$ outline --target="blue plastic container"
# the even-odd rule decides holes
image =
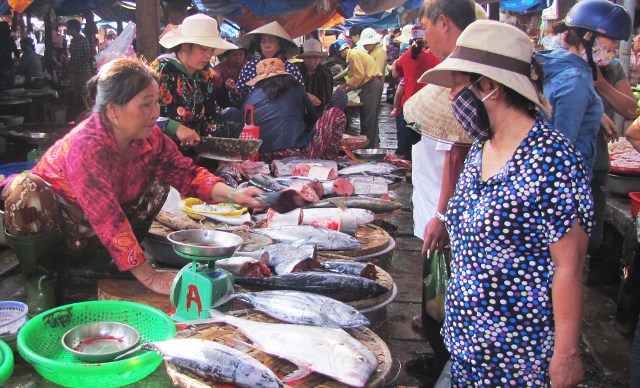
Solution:
[[[19,174],[25,171],[31,170],[38,162],[18,162],[16,163],[12,163],[0,165],[0,173],[6,176],[14,174]]]

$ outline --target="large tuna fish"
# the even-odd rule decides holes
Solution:
[[[321,326],[336,328],[351,328],[365,326],[370,323],[368,319],[353,307],[332,298],[311,293],[286,290],[287,291],[266,291],[251,293],[237,293],[231,296],[251,305],[260,311],[279,320],[295,324]]]
[[[296,225],[294,226],[286,226],[251,229],[255,233],[260,234],[282,243],[293,244],[297,246],[309,244],[315,244],[318,250],[339,250],[360,249],[362,244],[354,237],[344,233],[324,228],[305,225]]]
[[[238,277],[234,280],[237,285],[253,287],[270,290],[290,290],[314,293],[334,298],[344,302],[348,302],[380,296],[390,290],[375,281],[358,276],[344,274],[325,272],[297,272],[284,275],[279,275],[260,278]]]
[[[148,350],[156,352],[162,355],[165,361],[181,371],[185,371],[206,381],[213,381],[233,384],[239,387],[263,387],[267,388],[284,386],[279,378],[268,368],[254,358],[245,353],[222,344],[212,341],[200,339],[175,339],[164,341],[146,343],[118,357],[118,359],[140,350]]]

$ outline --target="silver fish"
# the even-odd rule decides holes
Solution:
[[[320,264],[316,259],[316,246],[312,244],[307,244],[296,247],[289,244],[281,243],[277,243],[266,246],[260,250],[269,254],[269,260],[268,264],[275,269],[275,274],[285,274],[290,273],[301,263],[307,261],[306,265],[311,267],[313,269],[320,269]]]
[[[283,387],[282,381],[268,368],[250,355],[217,342],[200,339],[174,339],[172,340],[146,343],[118,357],[122,358],[127,355],[140,350],[149,350],[161,354],[166,362],[192,374],[206,381],[216,381],[226,383],[232,383],[240,387],[263,387],[267,388]]]
[[[298,272],[290,274],[256,278],[252,277],[236,277],[235,284],[243,286],[254,287],[266,290],[290,290],[308,292],[328,296],[344,302],[354,301],[379,296],[389,291],[388,289],[377,282],[363,277],[351,275],[327,272]]]
[[[279,242],[291,244],[298,246],[309,244],[315,244],[318,250],[337,250],[360,249],[361,245],[357,239],[344,233],[324,228],[305,225],[298,225],[294,226],[286,226],[252,229],[253,233],[261,234]]]
[[[237,293],[232,296],[251,305],[258,310],[268,315],[285,322],[296,324],[322,326],[336,328],[351,328],[365,326],[370,323],[368,319],[353,307],[332,298],[311,293],[287,290],[285,291],[266,291],[251,293]]]
[[[226,323],[239,329],[252,341],[254,346],[267,353],[290,361],[299,367],[298,371],[283,380],[288,381],[301,378],[312,372],[327,376],[345,384],[356,387],[363,387],[379,365],[375,355],[359,341],[341,329],[290,324],[258,322],[227,315],[217,315],[216,321]]]
[[[335,197],[323,199],[319,201],[305,206],[305,209],[312,208],[332,208],[336,207],[343,208],[354,208],[367,209],[376,214],[388,213],[402,209],[402,205],[400,202],[376,198],[357,196],[353,196],[351,197]]]
[[[396,166],[392,164],[388,163],[372,162],[366,163],[360,163],[354,164],[338,170],[338,175],[341,176],[356,174],[370,173],[379,174],[392,174],[400,169]]]
[[[324,270],[337,273],[346,274],[364,277],[370,279],[375,280],[377,276],[377,271],[374,264],[370,263],[353,261],[354,260],[330,260],[328,261],[324,261],[320,264]]]

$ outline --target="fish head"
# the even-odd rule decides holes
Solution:
[[[330,321],[341,323],[337,327],[348,328],[352,328],[364,326],[368,326],[370,322],[366,317],[355,308],[347,304],[336,301],[329,301],[323,305],[322,311],[324,311],[328,313],[325,318]]]
[[[346,343],[336,344],[331,354],[332,356],[332,367],[339,372],[337,375],[341,376],[340,381],[351,386],[364,387],[370,377],[375,371],[378,365],[378,359],[368,349],[363,346],[360,348],[356,348],[351,344]]]

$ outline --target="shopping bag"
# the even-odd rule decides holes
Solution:
[[[123,57],[135,57],[135,51],[133,51],[132,44],[136,34],[136,23],[130,22],[119,36],[104,50],[95,56],[95,59],[98,69],[111,60]]]
[[[445,255],[438,251],[433,254],[430,267],[430,272],[424,279],[424,289],[426,305],[426,313],[439,322],[443,322],[445,315],[444,304],[447,285],[449,280]]]

